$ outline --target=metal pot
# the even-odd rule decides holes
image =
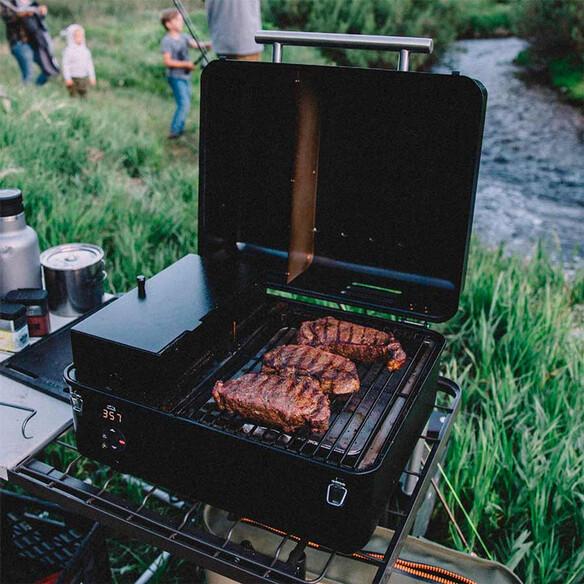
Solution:
[[[79,316],[101,304],[104,297],[104,283],[107,277],[105,269],[104,252],[100,247],[92,244],[73,243],[60,245],[44,251],[41,255],[41,260],[48,297],[50,311],[58,315],[72,317]]]

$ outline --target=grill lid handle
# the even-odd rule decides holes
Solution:
[[[272,62],[281,62],[282,54],[282,46],[287,45],[344,48],[353,49],[395,51],[400,53],[398,70],[407,72],[409,65],[409,53],[431,53],[433,49],[433,40],[429,38],[369,35],[300,32],[294,31],[270,31],[260,30],[255,35],[256,42],[273,45]]]

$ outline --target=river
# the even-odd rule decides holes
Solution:
[[[501,39],[458,41],[434,70],[441,73],[457,69],[464,75],[480,80],[488,90],[487,114],[473,228],[482,241],[492,244],[504,242],[509,251],[529,255],[538,239],[548,242],[553,253],[568,267],[584,265],[584,118],[578,109],[562,102],[553,90],[525,81],[520,75],[520,70],[512,61],[527,44],[518,38]]]

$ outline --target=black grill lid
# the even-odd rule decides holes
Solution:
[[[202,75],[199,212],[199,252],[217,269],[234,262],[255,275],[255,284],[285,296],[290,293],[433,321],[444,321],[455,314],[463,285],[470,238],[487,94],[481,83],[462,76],[349,68],[220,61],[208,65]]]

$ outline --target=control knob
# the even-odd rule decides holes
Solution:
[[[110,428],[105,428],[102,432],[102,448],[116,453],[120,453],[125,449],[126,445],[126,440],[124,436],[120,430],[111,426]]]

